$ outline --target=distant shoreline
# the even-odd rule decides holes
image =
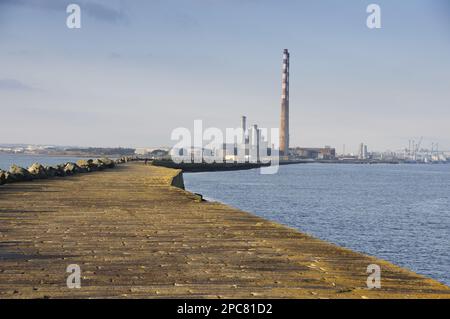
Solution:
[[[157,166],[164,166],[170,168],[179,168],[185,171],[206,171],[246,169],[258,168],[271,165],[268,163],[186,163],[176,164],[167,160],[154,160],[148,157],[147,160],[157,162]],[[430,162],[395,160],[373,160],[369,159],[365,160],[355,159],[348,159],[344,160],[338,159],[294,159],[287,161],[280,161],[278,165],[305,164],[319,163],[322,164],[423,164],[450,164],[450,161]],[[0,151],[0,155],[17,156],[25,156],[29,157],[38,156],[48,157],[87,158],[107,157],[113,159],[119,158],[125,156],[137,156],[135,155],[112,154],[98,153],[63,152],[45,153],[20,153]],[[226,166],[226,168],[218,168],[215,166]],[[141,160],[145,160],[145,157],[141,157]]]
[[[116,154],[110,154],[80,153],[50,153],[52,154],[44,153],[20,153],[4,152],[0,151],[0,155],[8,155],[15,156],[13,155],[22,156],[33,156],[54,157],[78,157],[82,158],[99,157],[104,157],[106,156],[112,158],[118,158],[123,156],[124,155]]]

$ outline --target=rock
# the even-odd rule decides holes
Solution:
[[[114,162],[117,164],[126,163],[132,161],[136,161],[141,160],[136,156],[124,156],[120,158],[115,160]]]
[[[9,170],[10,175],[9,179],[10,177],[11,182],[16,181],[28,181],[33,179],[33,176],[25,169],[16,165],[12,165]]]
[[[65,171],[65,164],[60,164],[55,167],[56,170],[55,175],[61,177],[65,176],[67,175]]]
[[[17,181],[14,176],[15,175],[13,175],[9,172],[5,172],[5,181],[6,185],[8,183],[12,183],[16,181]]]
[[[103,170],[105,168],[105,164],[100,160],[99,159],[95,159],[94,161],[93,159],[93,163],[97,168],[99,170]]]
[[[51,166],[47,166],[44,168],[47,176],[50,177],[59,176],[57,175],[58,171],[57,168]]]
[[[28,168],[28,172],[34,177],[32,178],[39,178],[39,179],[43,178],[47,178],[47,174],[45,169],[42,165],[38,163],[34,163]]]
[[[67,175],[64,169],[65,168],[65,164],[58,164],[60,165],[52,166],[47,166],[45,167],[48,176],[53,176],[62,177]]]
[[[64,169],[63,169],[66,175],[72,175],[78,173],[83,172],[83,169],[79,167],[76,163],[69,162],[64,165]]]
[[[92,159],[81,159],[76,162],[76,163],[80,168],[84,168],[85,169],[89,172],[97,170],[98,167],[97,166]]]
[[[112,159],[106,158],[103,158],[99,159],[105,166],[109,168],[113,168],[115,165],[114,161],[110,160]]]
[[[126,156],[124,156],[120,158],[115,161],[116,164],[126,163],[131,160],[131,158]]]
[[[93,160],[93,164],[97,166],[97,168],[101,170],[101,169],[108,168],[112,168],[115,166],[116,162],[108,158],[99,158],[101,159],[97,159]]]
[[[0,185],[6,184],[6,181],[7,177],[6,174],[8,173],[2,170],[0,170]]]

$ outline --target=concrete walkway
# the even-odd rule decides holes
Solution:
[[[145,166],[141,163],[128,163],[115,169],[70,177],[13,184],[0,187],[0,298],[32,298],[53,297],[102,298],[107,297],[122,298],[163,297],[192,298],[200,297],[217,298],[239,297],[244,298],[384,298],[438,297],[450,298],[450,288],[439,283],[383,261],[350,251],[310,237],[294,230],[218,203],[200,202],[193,194],[169,185],[177,171],[160,167]],[[382,288],[369,290],[366,285],[366,267],[370,264],[381,265]],[[66,267],[70,264],[78,264],[81,269],[81,288],[68,289]]]

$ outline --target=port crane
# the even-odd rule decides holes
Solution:
[[[413,159],[416,160],[417,160],[417,153],[419,152],[420,148],[423,138],[423,137],[424,136],[420,137],[419,142],[417,144],[413,145]]]

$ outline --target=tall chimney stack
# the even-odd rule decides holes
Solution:
[[[246,128],[247,130],[246,125],[246,116],[242,116],[241,119],[241,126],[243,131],[242,135],[243,133],[243,138],[242,143],[246,144],[245,143],[245,138]]]
[[[288,49],[284,49],[283,55],[282,76],[282,85],[281,108],[280,131],[280,140],[279,142],[280,154],[286,158],[289,152],[289,54]]]
[[[253,133],[254,135],[253,142],[255,145],[253,146],[256,146],[256,154],[254,154],[256,159],[256,163],[259,163],[260,159],[259,157],[260,141],[260,129],[259,131],[257,124],[253,125]]]
[[[244,146],[244,162],[247,162],[247,157],[249,154],[248,145],[248,141],[246,136],[247,130],[247,120],[246,116],[242,116],[241,121],[242,131],[242,142]]]

